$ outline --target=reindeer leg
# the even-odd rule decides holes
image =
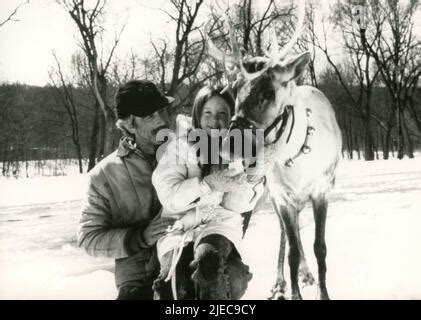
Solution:
[[[313,199],[313,208],[315,223],[315,235],[314,250],[318,265],[319,289],[319,298],[322,300],[329,300],[329,297],[326,285],[326,254],[327,252],[325,240],[325,229],[327,212],[328,202],[323,195],[320,199]]]
[[[280,245],[278,257],[277,276],[276,282],[274,286],[271,291],[272,295],[268,299],[275,300],[284,300],[286,293],[286,283],[284,275],[284,271],[285,249],[286,243],[285,228],[280,210],[275,200],[272,199],[272,203],[279,218],[280,226]]]
[[[298,213],[296,209],[291,206],[286,205],[281,207],[281,213],[289,243],[289,253],[288,257],[290,269],[291,285],[291,292],[293,300],[298,300],[302,299],[298,283],[298,273],[300,262],[299,236],[298,221]]]
[[[316,282],[307,264],[304,252],[300,235],[299,226],[299,224],[297,220],[296,229],[297,227],[296,233],[298,236],[298,242],[300,254],[299,276],[303,284],[303,286],[312,285]]]

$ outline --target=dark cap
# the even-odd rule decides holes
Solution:
[[[116,106],[118,118],[122,119],[132,115],[142,117],[148,116],[161,109],[166,107],[171,104],[174,100],[173,98],[162,95],[152,81],[142,80],[132,80],[120,87],[116,95]]]

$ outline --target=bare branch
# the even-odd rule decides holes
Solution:
[[[108,58],[102,71],[104,73],[106,73],[111,61],[113,57],[114,52],[120,40],[122,34],[127,24],[127,20],[123,25],[121,29],[118,34],[116,34],[113,45]]]
[[[16,22],[21,20],[14,18],[18,12],[19,9],[23,6],[30,3],[30,0],[26,0],[26,1],[18,5],[14,10],[5,20],[0,22],[0,28],[4,26],[6,23],[11,21]]]

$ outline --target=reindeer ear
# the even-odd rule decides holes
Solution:
[[[306,67],[310,60],[310,52],[306,52],[295,56],[284,62],[275,65],[271,70],[271,75],[275,85],[284,86],[289,82],[296,80],[303,74]]]
[[[294,57],[289,61],[285,67],[288,73],[288,81],[295,80],[297,79],[303,74],[306,67],[310,61],[310,52],[306,52]]]

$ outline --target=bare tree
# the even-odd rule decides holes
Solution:
[[[408,98],[415,82],[417,83],[420,73],[419,54],[416,63],[411,63],[415,57],[414,52],[419,47],[420,43],[414,32],[414,15],[418,6],[418,0],[411,0],[407,3],[399,2],[395,0],[362,2],[361,4],[369,17],[367,26],[360,26],[360,32],[363,46],[366,52],[373,57],[380,72],[382,80],[388,91],[391,99],[391,107],[392,115],[396,116],[398,158],[402,159],[405,153],[411,158],[413,157],[413,148],[411,138],[407,131],[407,126],[404,115],[405,111],[408,107]],[[386,147],[389,148],[390,141],[386,141]],[[388,149],[385,156],[388,157]]]
[[[160,39],[161,45],[157,44],[153,39],[150,40],[151,44],[153,48],[156,58],[157,66],[155,74],[156,74],[155,80],[160,84],[161,90],[165,92],[166,90],[167,73],[168,65],[171,60],[171,56],[169,52],[169,41],[165,39]]]
[[[222,74],[221,70],[213,69],[211,65],[203,63],[206,57],[206,43],[205,38],[201,31],[204,26],[198,22],[199,11],[201,12],[204,1],[201,0],[194,2],[186,0],[171,0],[171,8],[164,11],[171,21],[175,26],[175,34],[173,38],[151,39],[151,44],[153,51],[148,60],[152,62],[149,66],[149,70],[152,75],[154,80],[160,84],[161,89],[176,98],[176,105],[183,107],[190,104],[192,97],[199,87],[209,80],[218,75]]]
[[[202,61],[202,59],[205,53],[205,47],[203,39],[200,35],[199,28],[197,25],[197,18],[200,10],[205,0],[198,0],[194,3],[187,0],[171,0],[171,4],[175,11],[175,15],[170,12],[166,12],[170,19],[176,24],[174,57],[172,65],[171,78],[168,90],[169,94],[175,94],[179,85],[192,76],[195,75]]]
[[[73,74],[76,78],[75,82],[79,88],[86,92],[84,99],[87,103],[87,108],[90,109],[92,116],[92,123],[90,124],[91,130],[89,141],[88,170],[89,171],[95,166],[97,159],[99,144],[98,140],[100,128],[100,119],[102,115],[98,101],[93,93],[94,91],[92,86],[90,66],[85,54],[77,51],[72,57],[71,66],[72,64]]]
[[[129,56],[124,59],[116,59],[112,65],[111,80],[117,87],[131,80],[136,79],[141,72],[137,69],[139,69],[139,65],[143,65],[142,61],[139,58],[136,54],[132,51]]]
[[[316,33],[314,28],[308,28],[310,42],[323,53],[329,65],[334,72],[349,101],[348,105],[352,108],[354,113],[362,121],[364,133],[363,138],[364,160],[374,160],[373,137],[371,120],[375,120],[380,127],[386,130],[386,126],[383,119],[373,113],[371,106],[373,87],[378,76],[378,69],[374,68],[369,56],[362,46],[359,30],[355,29],[353,3],[338,1],[333,8],[333,13],[330,18],[334,28],[340,31],[345,55],[345,62],[342,68],[338,62],[334,61],[329,42],[326,22],[324,18],[322,20],[322,38]],[[356,142],[352,144],[356,147]]]
[[[50,72],[49,75],[51,83],[56,93],[56,96],[62,106],[64,107],[69,118],[72,132],[72,141],[73,141],[78,159],[79,168],[79,172],[83,174],[83,169],[82,154],[80,137],[79,128],[79,124],[78,113],[76,103],[73,92],[74,85],[68,81],[66,81],[59,61],[55,53],[52,54],[56,63],[56,69]]]
[[[408,89],[405,93],[405,102],[408,106],[411,114],[413,118],[418,129],[419,133],[421,133],[421,105],[416,103],[416,97],[419,92],[419,74],[412,78],[412,82],[408,82]],[[419,60],[418,60],[421,55],[421,50],[419,47],[418,50],[412,55],[411,62],[412,65],[419,64]]]
[[[315,14],[317,6],[314,0],[310,0],[312,1],[307,1],[306,8],[306,16],[303,33],[301,37],[297,41],[297,45],[298,49],[302,52],[306,51],[311,53],[310,60],[308,65],[311,85],[317,88],[318,86],[318,81],[316,71],[316,48],[317,50],[316,41]],[[288,33],[292,33],[294,29],[294,25],[290,24],[290,28]]]
[[[125,25],[121,29],[115,36],[114,42],[109,53],[105,58],[103,55],[103,50],[99,50],[100,45],[98,43],[104,30],[101,24],[101,20],[106,4],[106,0],[95,0],[93,7],[88,7],[84,0],[57,0],[70,15],[77,26],[81,39],[80,45],[86,56],[89,67],[89,78],[96,101],[103,115],[100,120],[101,133],[100,148],[100,156],[105,156],[112,152],[115,146],[115,135],[116,137],[115,122],[116,118],[114,106],[107,101],[108,93],[108,84],[107,77],[113,57]]]
[[[16,22],[20,20],[16,19],[16,16],[18,12],[21,7],[27,4],[31,1],[27,0],[26,1],[18,5],[3,21],[0,21],[0,28],[4,26],[6,23],[11,22]]]
[[[347,51],[353,74],[356,80],[356,85],[359,89],[359,94],[354,104],[358,108],[361,119],[363,123],[364,133],[364,158],[367,160],[374,160],[374,141],[371,121],[374,117],[379,124],[385,129],[384,121],[381,121],[378,116],[374,115],[371,107],[374,83],[376,83],[379,71],[369,53],[365,48],[363,41],[358,28],[356,28],[354,9],[354,5],[346,2],[342,2],[338,1],[335,6],[335,12],[333,16],[333,22],[341,31],[345,50]],[[375,37],[372,41],[376,41]]]
[[[263,55],[268,46],[264,41],[268,36],[270,28],[274,26],[280,38],[287,42],[291,33],[285,34],[289,29],[289,24],[294,17],[293,14],[295,9],[295,5],[290,5],[281,7],[277,6],[277,1],[270,0],[265,7],[262,14],[258,14],[255,1],[249,0],[241,0],[231,7],[228,3],[216,1],[217,5],[212,8],[212,18],[217,24],[211,32],[214,41],[222,45],[221,47],[229,48],[230,43],[228,35],[223,25],[224,21],[220,20],[221,12],[225,12],[225,19],[230,19],[224,23],[231,23],[236,33],[236,37],[243,48],[240,48],[242,52],[252,55]]]

